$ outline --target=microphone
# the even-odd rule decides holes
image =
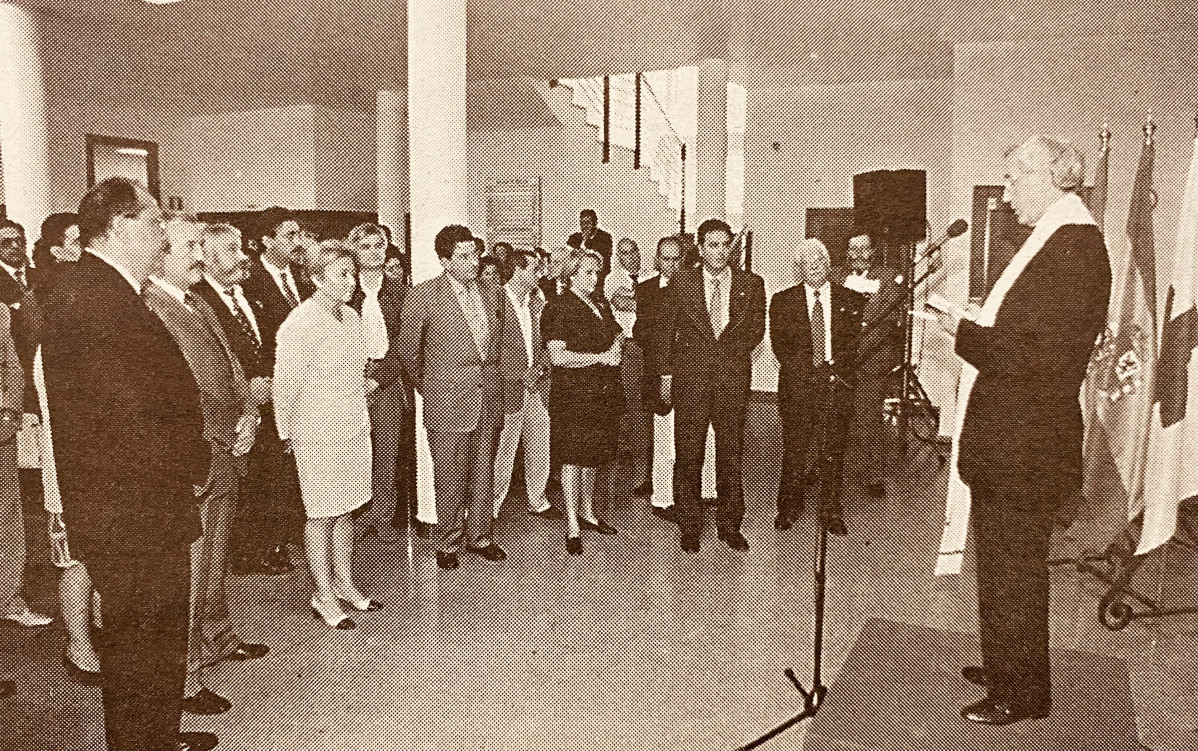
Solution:
[[[958,219],[949,225],[944,234],[928,245],[924,250],[920,258],[916,259],[916,263],[925,259],[929,259],[935,254],[950,240],[958,237],[965,233],[968,229],[969,225],[967,221],[963,219]]]

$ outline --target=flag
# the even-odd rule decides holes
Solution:
[[[1083,384],[1081,397],[1085,430],[1083,448],[1084,467],[1083,471],[1085,480],[1080,496],[1093,497],[1090,486],[1099,486],[1105,479],[1103,471],[1110,462],[1109,452],[1102,440],[1102,434],[1097,415],[1098,385],[1100,379],[1096,376],[1104,370],[1101,358],[1104,337],[1100,337],[1092,354],[1086,379]],[[1104,228],[1109,178],[1110,133],[1105,124],[1101,133],[1100,153],[1093,186],[1088,197],[1087,205],[1100,230]],[[1081,497],[1072,497],[1066,515],[1074,518],[1081,507]]]
[[[1194,352],[1198,344],[1198,141],[1196,137],[1181,207],[1176,239],[1168,273],[1169,284],[1159,338],[1160,342],[1144,491],[1144,524],[1136,554],[1144,554],[1168,541],[1175,534],[1179,503],[1198,495],[1198,355]]]
[[[1150,135],[1145,139],[1132,192],[1127,228],[1128,244],[1119,279],[1118,291],[1112,298],[1107,325],[1090,371],[1090,377],[1095,378],[1095,411],[1102,437],[1117,470],[1121,487],[1110,488],[1108,492],[1119,494],[1126,503],[1128,520],[1136,517],[1144,508],[1144,477],[1154,396],[1156,313],[1156,279],[1152,214],[1156,199],[1152,186],[1154,144]]]

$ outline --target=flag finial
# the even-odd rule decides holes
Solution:
[[[1151,111],[1149,111],[1143,129],[1145,137],[1145,145],[1153,145],[1154,135],[1156,129],[1156,125],[1153,119]]]
[[[1099,134],[1100,142],[1100,151],[1105,152],[1109,150],[1109,145],[1111,137],[1111,133],[1108,122],[1104,120]],[[1196,118],[1196,122],[1198,122],[1198,118]]]

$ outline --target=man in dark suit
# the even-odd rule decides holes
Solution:
[[[669,286],[675,302],[670,321],[660,327],[658,351],[653,359],[659,369],[662,401],[674,405],[676,423],[677,501],[683,551],[699,552],[702,517],[700,478],[709,426],[714,429],[716,442],[716,472],[719,503],[718,534],[732,549],[747,550],[748,544],[740,530],[744,512],[742,460],[745,421],[752,370],[751,355],[764,336],[766,308],[763,280],[757,275],[729,266],[733,234],[728,224],[718,219],[709,219],[700,224],[696,233],[703,260],[701,268],[679,271]]]
[[[1020,223],[1035,228],[996,282],[980,311],[957,310],[940,318],[943,328],[955,338],[955,350],[964,362],[960,408],[965,410],[958,440],[957,474],[972,494],[972,526],[976,539],[980,638],[983,666],[963,669],[964,678],[987,688],[987,697],[962,709],[963,716],[973,722],[999,725],[1047,715],[1050,707],[1047,557],[1054,513],[1064,499],[1081,489],[1083,423],[1078,398],[1094,342],[1104,327],[1112,277],[1102,234],[1076,192],[1084,183],[1084,159],[1074,146],[1042,136],[1035,136],[1008,153],[1005,197]]]
[[[538,286],[542,294],[543,299],[547,303],[566,289],[566,281],[561,278],[562,271],[569,256],[569,248],[562,247],[554,249],[547,254],[545,265],[545,274],[538,282]]]
[[[361,315],[369,358],[367,376],[380,384],[369,398],[372,448],[372,500],[365,518],[367,534],[376,534],[385,541],[395,542],[400,539],[398,530],[407,528],[415,506],[414,484],[415,468],[414,403],[410,386],[402,378],[402,360],[393,341],[399,336],[401,311],[408,288],[399,280],[385,276],[387,237],[380,225],[366,223],[354,227],[347,237],[347,244],[356,250],[358,259],[358,283],[348,304]]]
[[[59,484],[73,550],[85,561],[104,604],[104,628],[95,643],[101,660],[107,746],[111,749],[213,748],[217,742],[212,734],[186,734],[178,732],[186,669],[189,587],[189,547],[201,532],[194,488],[204,485],[210,461],[198,388],[186,361],[167,329],[142,301],[141,289],[150,273],[160,269],[167,247],[162,214],[154,198],[136,183],[121,177],[100,182],[82,200],[79,212],[81,243],[87,250],[76,265],[63,270],[46,303],[42,346]]]
[[[902,358],[901,309],[893,308],[884,322],[877,321],[904,292],[895,280],[900,275],[897,269],[876,265],[871,239],[867,233],[849,238],[847,253],[847,266],[833,268],[830,276],[833,283],[855,291],[863,296],[862,324],[872,329],[859,340],[856,361],[856,405],[851,435],[860,439],[864,452],[867,494],[874,497],[884,497],[889,454],[887,441],[889,432],[883,419],[886,386],[893,380],[892,375]]]
[[[204,436],[210,445],[211,459],[207,479],[200,493],[203,535],[192,547],[191,633],[189,638],[188,681],[183,710],[195,714],[218,714],[230,708],[232,703],[203,686],[200,673],[205,666],[227,659],[242,660],[261,658],[268,652],[267,645],[243,642],[231,627],[225,589],[229,537],[237,506],[239,482],[245,471],[245,457],[254,442],[260,420],[256,403],[250,398],[249,389],[242,367],[232,351],[214,311],[204,299],[187,290],[203,279],[201,228],[192,216],[176,215],[167,220],[167,233],[171,249],[164,261],[161,276],[152,275],[142,294],[147,304],[162,321],[179,346],[199,386],[204,419]]]
[[[798,284],[776,293],[770,303],[770,334],[773,351],[780,364],[777,399],[782,426],[784,448],[775,522],[776,529],[788,530],[803,508],[806,470],[812,460],[819,463],[824,498],[832,502],[838,494],[846,438],[854,404],[854,362],[861,325],[863,300],[859,294],[829,281],[829,253],[821,241],[810,238],[801,244],[795,256],[794,272]],[[846,534],[838,503],[820,503],[820,523],[832,533]]]
[[[458,551],[462,548],[493,562],[507,557],[493,539],[493,473],[499,431],[502,423],[497,349],[503,298],[499,287],[478,279],[479,254],[471,231],[460,225],[447,225],[435,237],[435,251],[446,273],[415,286],[409,293],[402,312],[399,347],[407,370],[423,398],[423,417],[433,461],[436,510],[440,534],[435,557],[442,570],[459,566]]]
[[[249,276],[250,261],[241,249],[241,233],[226,223],[205,226],[201,236],[205,265],[204,279],[192,286],[191,291],[206,302],[213,311],[247,378],[251,399],[258,407],[263,423],[274,419],[270,407],[274,352],[265,345],[267,312],[263,303],[246,295],[241,285]],[[239,575],[288,573],[295,568],[281,551],[280,541],[292,524],[287,520],[298,512],[291,508],[299,491],[293,465],[273,430],[260,430],[250,453],[238,497],[238,510],[231,535],[230,552],[232,572]]]
[[[603,267],[600,274],[599,284],[601,289],[605,276],[610,272],[613,247],[613,239],[610,233],[598,227],[597,222],[597,213],[592,209],[581,210],[579,221],[580,231],[571,234],[567,240],[567,245],[574,249],[595,251],[603,258]]]

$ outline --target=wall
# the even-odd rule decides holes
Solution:
[[[847,207],[853,205],[853,175],[878,169],[916,168],[927,170],[928,220],[935,235],[948,223],[950,163],[952,85],[949,79],[921,79],[820,86],[786,86],[748,90],[745,183],[745,219],[754,232],[753,270],[764,277],[769,294],[794,284],[793,253],[796,241],[805,236],[805,214],[808,207]],[[776,390],[777,363],[767,345],[758,351],[755,363],[754,389]]]
[[[378,195],[376,112],[356,111],[317,106],[315,110],[315,206],[320,209],[377,212]]]

